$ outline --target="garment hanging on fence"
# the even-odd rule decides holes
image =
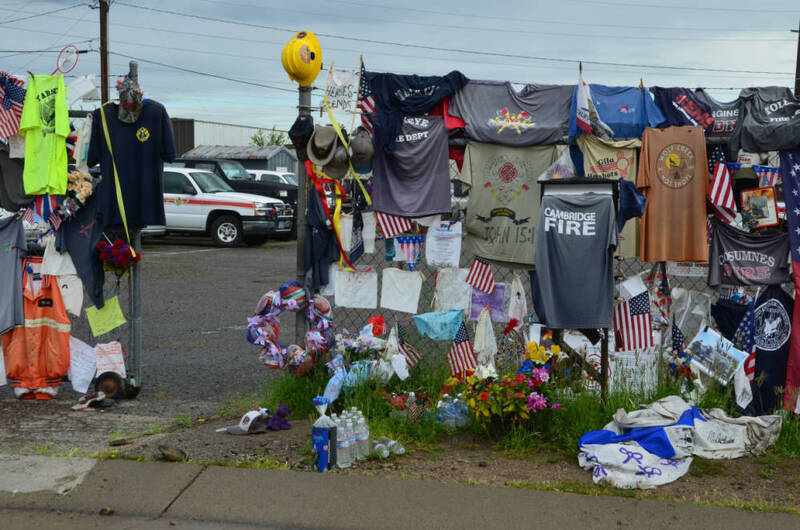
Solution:
[[[669,127],[665,129],[645,129],[636,186],[642,189],[647,199],[647,206],[642,221],[639,259],[649,262],[674,261],[708,261],[706,214],[706,197],[708,189],[708,170],[706,158],[705,138],[701,127]],[[677,217],[674,212],[682,212]]]
[[[753,385],[753,406],[747,413],[754,414],[769,413],[782,406],[782,395],[776,391],[783,388],[786,382],[786,370],[789,353],[793,314],[793,299],[780,286],[776,285],[767,288],[755,302],[754,337],[756,350],[755,371]]]
[[[103,264],[98,257],[96,246],[103,236],[103,228],[101,223],[98,219],[98,199],[94,193],[79,211],[62,225],[56,234],[55,249],[61,252],[68,252],[76,270],[82,281],[88,296],[92,304],[99,308],[103,308],[104,300],[103,290],[104,276]]]
[[[372,194],[374,209],[379,212],[398,216],[417,217],[450,212],[450,181],[447,148],[447,132],[444,127],[443,118],[439,116],[406,116],[402,118],[394,150],[389,154],[379,148],[386,133],[373,113],[370,117],[374,125],[374,141],[376,146],[373,162],[373,183]]]
[[[665,118],[654,102],[648,91],[635,87],[620,87],[590,84],[591,94],[598,116],[614,133],[614,138],[641,138],[645,127],[655,127],[664,122]],[[575,85],[570,113],[569,126],[569,138],[575,138],[581,133],[576,123],[577,101],[577,85]]]
[[[711,223],[712,227],[708,282],[713,287],[721,284],[730,285],[774,285],[791,281],[791,275],[788,265],[790,237],[786,232],[774,231],[770,233],[748,233],[727,225],[717,219],[712,219]]]
[[[470,187],[465,226],[467,234],[463,247],[466,251],[487,260],[523,265],[534,265],[534,236],[540,208],[540,186],[536,178],[557,159],[556,147],[538,146],[519,148],[477,143],[469,143],[466,150],[464,166],[459,179]]]
[[[711,114],[714,119],[714,124],[711,131],[706,130],[706,138],[716,140],[726,140],[730,139],[736,129],[739,118],[742,103],[742,99],[738,96],[733,100],[725,102],[719,101],[712,97],[705,89],[700,88],[695,91],[696,97],[710,108]]]
[[[613,196],[588,193],[581,195],[545,195],[542,199],[541,216],[537,227],[535,269],[531,274],[534,307],[537,315],[548,327],[559,329],[610,328],[614,287],[613,274],[613,253],[618,241],[613,200]],[[586,285],[594,286],[589,290],[584,289]],[[581,303],[564,303],[571,300]]]
[[[419,314],[412,317],[420,335],[429,337],[434,340],[453,340],[463,319],[463,313],[459,308],[445,311]]]
[[[32,195],[47,193],[62,195],[66,193],[67,177],[67,154],[65,142],[70,130],[63,75],[37,75],[29,78],[25,101],[20,123],[19,134],[25,137],[25,164],[23,178],[26,193]]]
[[[566,130],[573,89],[573,85],[549,85],[527,84],[518,92],[509,82],[471,81],[451,98],[450,114],[466,121],[465,133],[468,138],[482,142],[501,144],[511,146],[526,146],[558,143],[562,141]]]
[[[148,225],[165,225],[163,194],[163,163],[173,161],[176,155],[170,119],[164,106],[153,100],[146,100],[137,121],[129,124],[118,119],[119,105],[114,103],[108,105],[103,109],[116,163],[128,227],[132,231]],[[123,223],[120,215],[111,156],[104,134],[100,108],[93,112],[93,125],[87,159],[89,166],[100,163],[103,179],[94,194],[100,197],[98,208],[101,215],[101,222],[104,227],[121,227]]]
[[[790,89],[785,87],[761,87],[741,90],[740,97],[744,100],[738,128],[730,142],[734,148],[752,152],[760,152],[795,149],[800,147],[800,100],[795,99],[794,95]]]
[[[0,143],[0,207],[10,212],[14,212],[31,204],[34,197],[25,193],[23,178],[23,161],[10,158],[10,152]]]
[[[714,130],[714,119],[711,113],[711,107],[697,96],[695,92],[688,88],[672,87],[667,88],[659,87],[651,87],[650,91],[653,95],[656,104],[666,118],[664,126],[701,126],[707,135]]]
[[[11,216],[0,219],[0,334],[5,333],[16,326],[20,326],[24,324],[23,274],[22,261],[27,254],[27,244],[22,221],[16,217]]]

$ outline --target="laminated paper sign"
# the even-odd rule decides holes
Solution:
[[[341,73],[342,72],[330,71],[327,77],[326,89],[327,103],[331,110],[350,111],[352,107],[355,96],[355,73],[351,72]]]
[[[427,235],[426,244],[426,261],[429,266],[450,267],[457,268],[459,264],[462,234],[461,223],[457,222],[450,228],[434,227],[430,228]]]

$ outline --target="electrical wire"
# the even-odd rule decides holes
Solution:
[[[651,41],[655,40],[674,41],[677,37],[661,37],[649,35],[647,37],[615,34],[601,34],[567,33],[563,32],[535,30],[457,25],[444,22],[431,22],[383,19],[358,15],[344,15],[274,7],[270,7],[270,11],[275,11],[302,14],[308,16],[315,16],[340,18],[348,20],[357,20],[390,24],[400,24],[441,29],[454,29],[458,30],[511,33],[533,35],[545,35],[565,37],[581,37],[591,39],[615,39],[640,40],[645,39]],[[741,39],[730,39],[690,36],[680,40],[738,43],[745,44]],[[251,5],[223,0],[198,0],[207,3],[246,7],[255,7]],[[748,39],[748,42],[793,42],[795,39]]]
[[[786,72],[744,70],[666,65],[654,65],[605,61],[570,59],[525,55],[520,55],[498,52],[492,52],[453,48],[447,48],[416,44],[385,41],[355,37],[349,37],[319,32],[315,35],[331,38],[374,44],[386,45],[419,49],[498,57],[576,64],[580,62],[608,66],[624,66],[642,68],[647,68],[709,72],[747,73],[751,74],[786,75]],[[274,26],[235,21],[205,16],[136,5],[125,2],[117,2],[118,5],[144,10],[228,24],[293,33],[297,30]]]
[[[568,0],[569,2],[576,3],[596,5],[609,5],[639,8],[645,8],[668,9],[672,10],[681,9],[713,11],[729,11],[755,13],[797,13],[797,10],[775,9],[761,9],[763,8],[754,9],[727,7],[710,7],[694,5],[675,5],[670,3],[669,5],[644,4],[640,3],[631,3],[612,1],[584,0]]]
[[[3,25],[15,22],[22,21],[43,16],[49,15],[55,13],[73,9],[80,6],[90,7],[86,4],[80,3],[71,6],[52,10],[50,11],[42,12],[28,16],[14,19],[0,21],[0,25]]]
[[[535,19],[520,17],[507,17],[492,15],[463,14],[457,11],[442,11],[394,5],[380,4],[373,2],[363,2],[352,0],[328,0],[328,2],[333,3],[381,9],[408,11],[450,17],[459,17],[484,20],[494,20],[517,23],[524,22],[576,26],[621,28],[628,29],[639,29],[673,31],[685,31],[689,30],[696,31],[696,28],[684,28],[653,26],[593,23],[585,23],[570,21],[561,21],[541,19]],[[768,32],[785,31],[773,27],[769,28],[736,28],[737,33],[746,32],[757,32],[761,33]],[[601,2],[591,2],[593,4]]]

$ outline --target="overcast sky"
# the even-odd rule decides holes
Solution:
[[[800,20],[800,0],[672,0],[537,0],[404,0],[307,0],[303,2],[280,0],[117,0],[111,5],[109,39],[111,74],[124,75],[129,59],[140,59],[140,82],[147,96],[164,104],[171,116],[288,129],[296,115],[297,92],[280,65],[281,49],[295,31],[308,30],[319,34],[326,69],[333,60],[337,68],[357,70],[361,53],[368,70],[438,76],[457,68],[470,78],[533,82],[575,84],[578,73],[577,60],[584,60],[584,77],[588,82],[612,85],[637,85],[642,77],[646,86],[710,87],[719,99],[732,99],[741,87],[770,85],[793,86],[798,34],[790,32]],[[57,49],[72,42],[82,48],[99,49],[98,9],[89,9],[92,0],[0,0],[0,69],[24,76],[26,71],[48,74],[54,70],[57,52],[21,53],[26,50]],[[98,52],[82,55],[73,74],[100,73]],[[173,66],[276,88],[251,85],[175,70]],[[11,20],[62,8],[70,9],[18,21]],[[351,116],[341,114],[336,117],[350,128]],[[323,71],[314,85],[323,87],[326,75]],[[151,11],[145,8],[167,10],[192,16]],[[319,104],[322,90],[317,90],[313,102]]]

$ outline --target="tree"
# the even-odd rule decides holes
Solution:
[[[267,133],[260,128],[256,133],[252,135],[250,140],[253,145],[261,147],[268,145],[272,145],[281,146],[286,144],[288,140],[283,132],[277,130],[274,125],[271,130]]]

